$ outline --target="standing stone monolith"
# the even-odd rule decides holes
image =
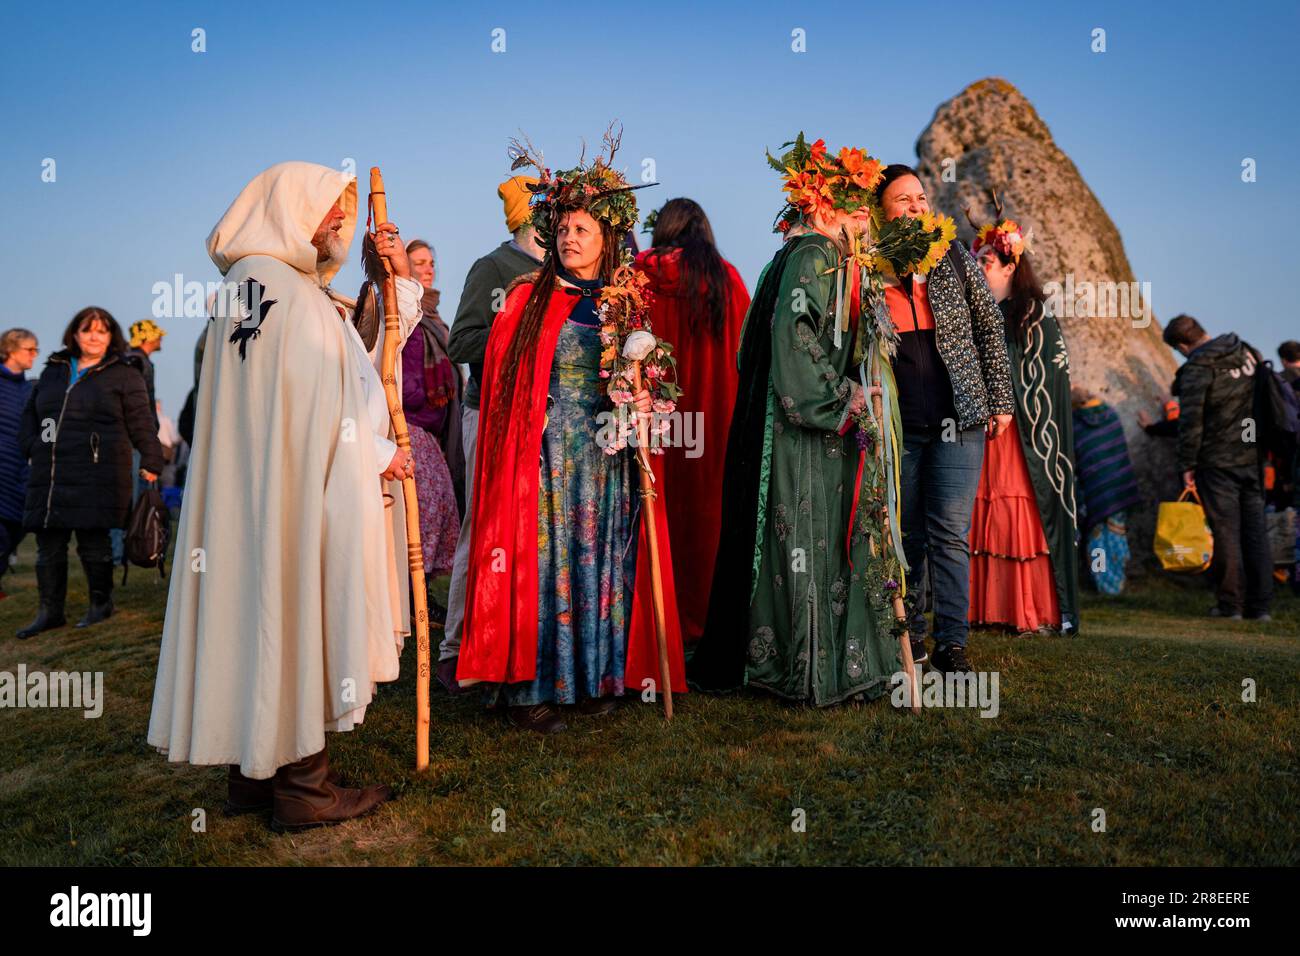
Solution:
[[[1149,286],[1137,281],[1115,225],[1070,158],[1056,145],[1044,120],[1014,85],[998,77],[979,80],[940,106],[917,142],[918,167],[934,206],[957,220],[960,240],[969,243],[975,233],[963,212],[967,207],[977,223],[991,222],[996,215],[989,191],[995,189],[1005,215],[1033,230],[1032,255],[1037,273],[1049,295],[1049,306],[1059,318],[1068,346],[1072,384],[1092,390],[1115,409],[1123,421],[1138,480],[1152,507],[1132,516],[1130,537],[1134,558],[1149,557],[1155,503],[1178,489],[1172,439],[1149,438],[1135,420],[1138,410],[1156,413],[1168,392],[1177,365],[1150,308]]]

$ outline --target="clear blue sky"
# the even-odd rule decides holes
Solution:
[[[1296,4],[917,4],[906,14],[867,4],[540,3],[489,5],[263,2],[5,4],[0,19],[1,185],[0,324],[29,326],[41,336],[44,361],[72,313],[89,303],[109,308],[124,325],[149,314],[156,281],[216,279],[203,239],[242,186],[264,167],[288,159],[384,168],[395,222],[437,247],[444,316],[450,321],[469,264],[506,237],[494,186],[507,174],[506,140],[524,128],[554,166],[571,165],[583,135],[593,149],[611,117],[625,123],[623,160],[635,175],[649,156],[663,185],[640,193],[644,209],[680,194],[697,199],[710,214],[721,249],[751,285],[777,244],[769,229],[781,195],[762,153],[802,129],[835,145],[862,145],[886,161],[913,161],[915,140],[938,104],[980,77],[1002,75],[1030,99],[1116,223],[1138,279],[1151,282],[1158,317],[1190,311],[1213,331],[1235,329],[1271,354],[1282,339],[1300,337],[1293,291],[1298,203]],[[157,367],[164,410],[176,415],[192,380],[191,351],[203,320],[173,318]],[[360,275],[351,263],[335,284],[353,295]],[[1107,53],[1090,52],[1092,28],[1107,29]],[[1258,182],[1241,183],[1240,162],[1257,159]],[[192,29],[205,29],[207,53],[191,52]],[[807,53],[790,51],[794,28],[806,30]],[[41,182],[43,159],[56,160],[57,181]],[[493,29],[505,29],[506,53],[491,52]]]

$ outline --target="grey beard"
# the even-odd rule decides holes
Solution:
[[[318,258],[318,269],[334,263],[342,265],[347,256],[347,248],[339,234],[329,231],[324,239],[323,248],[318,251],[325,253],[324,258]]]

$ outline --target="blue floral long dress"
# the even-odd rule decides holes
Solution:
[[[605,380],[599,377],[600,341],[598,327],[568,319],[558,338],[548,390],[548,420],[542,437],[538,502],[539,602],[537,670],[533,682],[506,685],[505,702],[514,707],[541,703],[572,704],[583,698],[622,694],[636,564],[634,459],[627,450],[608,456],[597,443],[598,416],[612,407],[605,394]]]

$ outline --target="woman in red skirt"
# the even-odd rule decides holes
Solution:
[[[1028,238],[1016,222],[1000,217],[996,223],[980,228],[972,247],[1005,318],[1016,405],[1016,427],[988,440],[971,526],[971,623],[1011,627],[1022,633],[1076,633],[1078,628],[1078,546],[1068,354],[1058,323],[1045,306],[1045,295],[1035,275],[1027,249]]]

